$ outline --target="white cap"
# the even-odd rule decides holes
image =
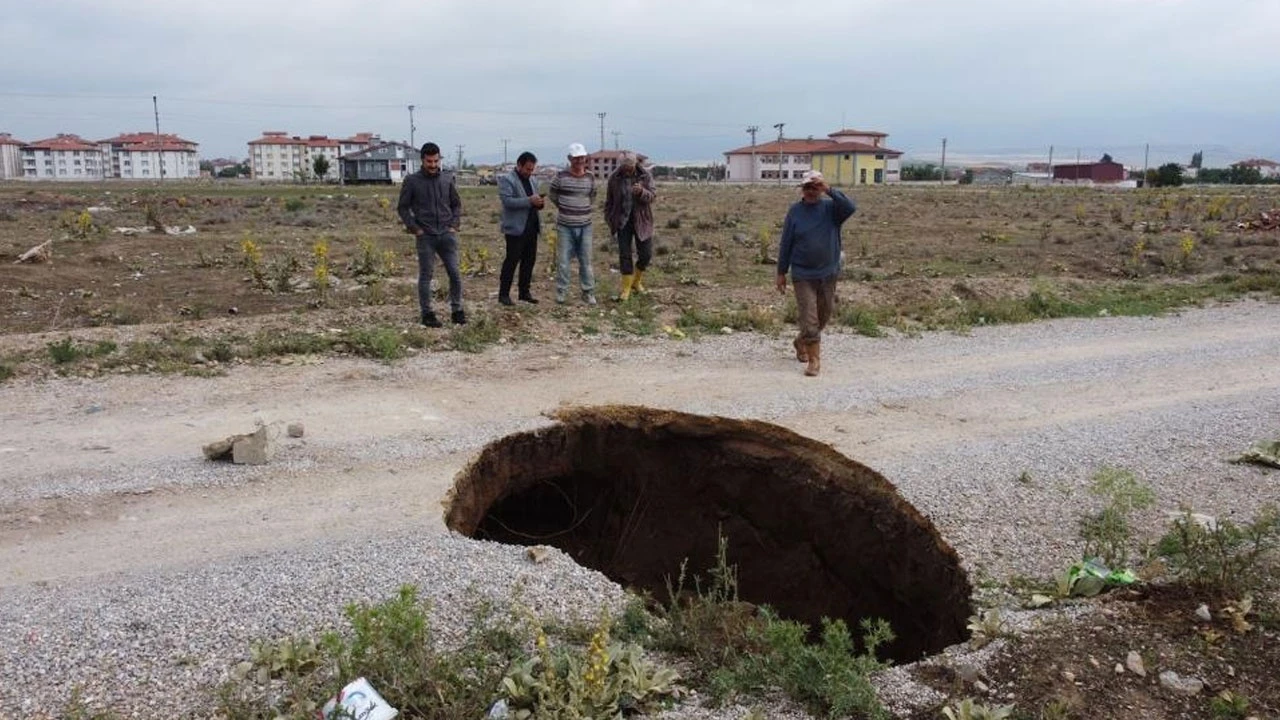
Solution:
[[[803,173],[801,185],[806,185],[818,182],[824,182],[824,177],[821,172],[814,170],[810,170]]]
[[[571,143],[568,148],[568,157],[583,157],[588,154],[584,145],[580,143]]]

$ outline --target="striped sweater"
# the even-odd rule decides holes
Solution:
[[[589,172],[580,177],[573,176],[567,169],[558,173],[551,183],[548,196],[557,209],[557,223],[569,227],[582,227],[590,225],[592,221],[592,207],[596,194],[595,181],[593,175]]]

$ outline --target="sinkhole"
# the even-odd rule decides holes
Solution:
[[[821,617],[844,619],[856,634],[860,619],[874,616],[889,621],[897,637],[880,655],[905,663],[965,640],[971,587],[957,555],[932,526],[882,475],[825,445],[773,424],[629,406],[568,408],[557,413],[555,425],[508,436],[490,444],[458,475],[445,503],[447,527],[471,537],[521,545],[549,544],[624,586],[647,590],[654,598],[667,599],[667,579],[677,577],[682,561],[689,560],[688,573],[703,576],[714,563],[720,536],[726,537],[729,563],[738,566],[740,599],[773,607],[782,617],[818,626]]]

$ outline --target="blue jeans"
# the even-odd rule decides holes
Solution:
[[[459,268],[458,237],[452,233],[441,235],[428,235],[424,233],[416,237],[416,246],[419,270],[418,281],[418,297],[421,312],[425,315],[431,311],[431,281],[433,275],[436,255],[439,255],[449,279],[449,301],[451,310],[455,312],[463,310],[462,297],[462,283]]]
[[[579,279],[582,292],[587,295],[594,294],[594,277],[592,267],[592,226],[570,227],[557,223],[557,248],[556,299],[562,301],[566,296],[570,281],[570,266],[572,257],[577,256],[579,264]]]

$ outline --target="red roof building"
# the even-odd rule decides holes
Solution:
[[[797,180],[808,170],[818,169],[834,184],[864,184],[893,183],[899,181],[901,152],[883,145],[888,135],[882,132],[850,129],[843,129],[829,134],[826,138],[782,139],[744,146],[725,152],[728,179],[752,182],[767,181]]]
[[[151,132],[124,133],[98,142],[105,156],[104,176],[109,177],[131,179],[179,179],[199,177],[198,144],[173,134],[159,134]]]
[[[324,135],[290,136],[286,131],[264,131],[262,137],[249,142],[249,162],[252,178],[282,180],[304,180],[314,176],[315,158],[323,155],[330,165],[323,179],[336,179],[340,170],[339,158],[353,145],[348,145],[348,140],[337,140]],[[372,134],[363,134],[373,138]]]
[[[85,180],[102,179],[104,170],[103,156],[100,147],[74,134],[60,133],[53,137],[21,145],[22,177],[32,179]]]

